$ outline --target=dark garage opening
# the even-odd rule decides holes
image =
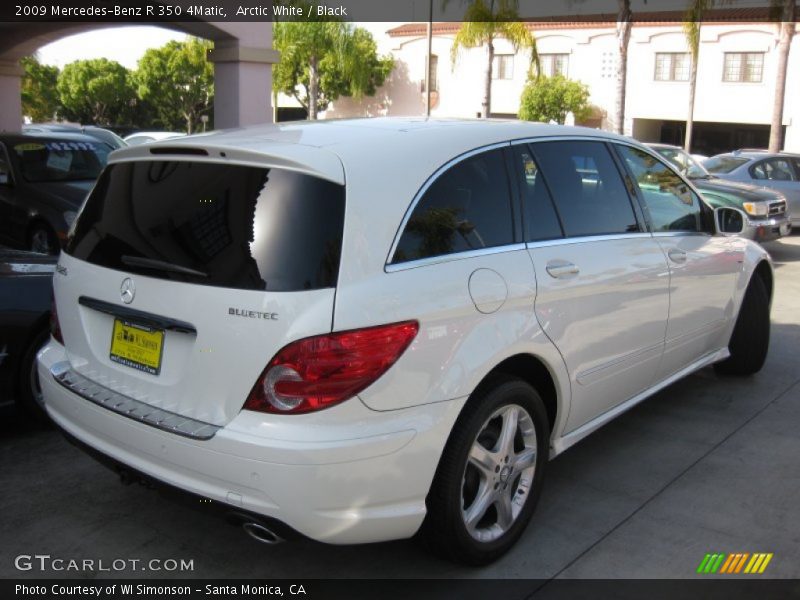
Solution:
[[[737,149],[750,148],[767,148],[769,141],[770,126],[758,124],[695,122],[693,126],[693,138],[690,152],[710,156]],[[660,130],[660,143],[674,144],[683,147],[686,123],[682,121],[663,121]]]

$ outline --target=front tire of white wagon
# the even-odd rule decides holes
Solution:
[[[542,488],[549,447],[549,422],[542,400],[534,388],[520,378],[498,377],[480,387],[474,393],[454,426],[440,461],[434,481],[427,498],[427,515],[420,532],[422,538],[433,552],[456,562],[472,565],[483,565],[494,561],[510,549],[523,533],[536,507]]]
[[[748,376],[760,371],[764,364],[768,351],[770,336],[770,318],[769,295],[765,284],[761,277],[756,274],[752,277],[745,294],[729,345],[730,357],[725,360],[714,365],[716,371],[721,374],[729,375]]]

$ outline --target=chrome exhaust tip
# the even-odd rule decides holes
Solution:
[[[259,542],[270,545],[276,545],[281,543],[285,540],[263,524],[252,521],[242,523],[242,528],[250,537]]]

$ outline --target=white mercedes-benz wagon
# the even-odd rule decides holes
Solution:
[[[54,276],[55,307],[52,339],[39,355],[39,370],[46,411],[68,436],[125,474],[189,492],[224,508],[255,538],[274,543],[294,532],[337,545],[422,536],[436,550],[462,563],[481,564],[499,557],[522,535],[540,497],[547,461],[607,422],[681,377],[713,363],[718,372],[744,376],[760,370],[768,351],[773,273],[769,256],[759,245],[740,237],[744,215],[730,207],[712,211],[688,182],[655,153],[631,139],[593,130],[509,121],[451,121],[406,118],[286,124],[217,132],[115,151],[76,220]]]

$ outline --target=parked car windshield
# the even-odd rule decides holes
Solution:
[[[710,173],[690,155],[683,150],[678,148],[657,147],[655,150],[664,157],[682,173],[690,179],[705,179],[710,178]]]
[[[30,183],[87,180],[92,180],[97,178],[105,165],[110,151],[104,144],[90,142],[66,140],[21,141],[11,147],[19,166],[19,170],[24,180]]]
[[[703,165],[709,173],[729,173],[750,160],[746,158],[740,158],[729,156],[716,156],[704,161]]]

